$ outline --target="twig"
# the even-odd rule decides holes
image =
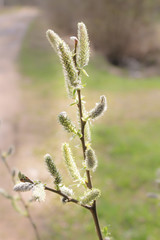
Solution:
[[[60,191],[53,189],[49,187],[45,186],[45,190],[47,190],[55,193],[63,197],[68,201],[66,202],[72,202],[81,206],[89,210],[91,210],[91,207],[80,203],[79,201],[73,198],[69,198],[68,196],[64,194]]]
[[[50,191],[59,195],[66,199],[66,202],[72,202],[81,206],[89,210],[91,210],[92,207],[87,205],[81,204],[77,199],[71,198],[66,195],[59,190],[58,190],[48,187],[45,185],[44,189],[48,191]],[[24,182],[28,182],[34,184],[34,181],[33,181],[27,177],[22,181]]]
[[[80,138],[82,146],[83,156],[85,161],[86,156],[85,155],[86,150],[85,139],[85,135],[84,133],[85,129],[86,121],[83,120],[82,102],[81,95],[81,90],[79,89],[77,89],[78,98],[78,102],[77,106],[79,111],[80,120],[81,124],[81,131],[82,137]],[[96,199],[93,203],[93,205],[88,209],[91,211],[94,221],[98,237],[99,237],[99,240],[103,240],[103,239],[100,227],[97,213],[96,204]],[[91,179],[90,172],[89,170],[86,170],[87,180],[86,184],[89,189],[92,189],[92,183]],[[75,45],[74,54],[75,54],[73,59],[76,67],[77,67],[76,55],[77,49],[77,41],[75,41]],[[80,72],[78,69],[78,73],[80,74]]]
[[[81,95],[81,90],[77,90],[78,96],[79,101],[77,105],[79,109],[80,118],[81,124],[81,131],[82,137],[79,139],[81,140],[83,153],[84,159],[85,161],[85,153],[86,149],[85,140],[84,134],[85,126],[86,122],[84,121],[83,120],[82,106]],[[86,170],[87,177],[87,181],[88,180],[86,184],[89,189],[92,189],[92,184],[89,170]]]
[[[85,150],[86,152],[85,138],[84,134],[85,126],[86,122],[83,119],[82,105],[81,96],[81,91],[79,90],[77,90],[78,96],[79,101],[77,105],[79,109],[80,118],[81,122],[81,131],[82,137],[79,139],[81,140],[83,153],[84,159],[85,161]],[[96,206],[96,202],[95,200],[91,208],[90,209],[91,212],[93,217],[97,233],[97,234],[99,238],[99,240],[103,240],[103,239],[100,227],[98,218],[97,213]],[[88,188],[91,189],[92,189],[92,183],[91,179],[90,172],[89,170],[86,170],[87,178],[88,182],[86,183]]]
[[[34,231],[35,235],[37,239],[38,240],[40,240],[40,236],[36,225],[35,222],[34,222],[29,210],[28,206],[25,202],[20,192],[18,192],[19,198],[19,199],[21,202],[23,206],[26,211],[27,215],[26,216],[28,219]],[[1,157],[1,158],[8,172],[11,177],[11,179],[14,185],[16,184],[14,183],[16,183],[14,178],[12,174],[12,171],[9,165],[6,160],[6,158],[2,158],[2,154]]]

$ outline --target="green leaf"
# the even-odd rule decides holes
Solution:
[[[79,102],[76,101],[72,103],[68,106],[72,106],[77,104]]]
[[[77,135],[80,137],[78,138],[82,138],[82,135],[81,130],[78,130]]]
[[[102,232],[106,238],[109,234],[108,229],[108,228],[106,225],[102,230]]]
[[[82,69],[81,70],[85,76],[89,77],[88,72],[87,74],[86,70]]]
[[[73,96],[75,96],[77,89],[74,89],[73,92]]]

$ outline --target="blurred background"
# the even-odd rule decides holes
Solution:
[[[147,198],[147,193],[157,191],[155,184],[156,172],[160,165],[160,52],[160,0],[71,0],[45,0],[0,0],[0,117],[1,121],[0,136],[0,151],[6,150],[11,145],[15,145],[15,153],[9,160],[10,165],[20,170],[33,180],[41,180],[52,186],[52,181],[45,167],[43,159],[44,154],[49,153],[55,156],[56,161],[67,181],[69,181],[62,159],[61,148],[61,143],[69,139],[67,135],[58,123],[57,116],[61,111],[66,111],[74,119],[74,107],[69,107],[70,101],[65,93],[63,76],[59,60],[50,46],[45,36],[46,29],[50,28],[57,32],[73,48],[70,36],[77,35],[77,22],[82,21],[87,25],[91,44],[91,60],[86,69],[90,77],[84,77],[84,81],[87,85],[84,91],[88,111],[92,108],[102,94],[106,95],[108,100],[108,110],[101,120],[95,121],[92,130],[93,149],[95,149],[99,162],[99,166],[93,178],[93,185],[101,189],[102,195],[98,202],[98,213],[102,227],[107,226],[114,240],[158,240],[160,235],[160,211],[158,202]],[[43,239],[96,240],[92,219],[88,212],[71,204],[63,205],[58,197],[47,192],[47,200],[43,203],[33,203],[31,207],[32,214]],[[10,202],[0,196],[0,239],[9,240],[34,240],[35,238],[27,219],[19,215],[12,208]],[[2,161],[0,161],[0,187],[12,193],[12,184]],[[76,151],[76,157],[79,165],[82,157]]]

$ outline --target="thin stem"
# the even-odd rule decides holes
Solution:
[[[66,202],[72,202],[81,206],[89,210],[91,209],[91,207],[87,205],[81,204],[77,199],[71,198],[66,195],[59,190],[58,190],[45,186],[45,190],[47,190],[55,193],[63,197],[68,201]],[[34,182],[32,180],[25,176],[27,178],[23,181],[26,182],[28,182],[34,184]]]
[[[73,60],[75,64],[76,68],[77,66],[77,62],[76,58],[77,48],[78,41],[79,40],[75,39],[75,43],[74,52]]]
[[[90,210],[92,214],[94,221],[96,229],[97,234],[99,238],[99,240],[103,240],[103,239],[100,227],[97,213],[96,205],[96,201],[94,201],[94,203],[91,209]]]
[[[24,206],[26,210],[27,210],[27,217],[29,220],[34,230],[37,240],[40,240],[40,237],[39,232],[35,223],[32,218],[32,217],[28,208],[28,206],[25,207],[26,206]],[[23,202],[23,199],[22,200]]]
[[[81,124],[81,131],[82,137],[79,139],[81,140],[83,153],[84,159],[85,161],[85,154],[86,148],[85,141],[85,137],[84,133],[85,127],[86,122],[83,119],[82,105],[81,96],[81,91],[79,90],[77,90],[78,95],[78,99],[79,101],[77,105],[79,109],[79,112]],[[103,239],[99,223],[97,212],[96,206],[96,202],[95,200],[91,208],[90,209],[91,212],[93,217],[96,229],[96,230],[99,240],[103,240]],[[92,183],[91,179],[90,172],[89,170],[86,170],[87,180],[88,180],[87,185],[88,188],[91,189],[92,189]]]
[[[82,137],[80,138],[82,146],[84,161],[86,157],[85,151],[86,153],[85,137],[85,133],[84,135],[85,129],[86,121],[83,120],[82,102],[81,95],[81,90],[79,89],[77,90],[78,98],[78,102],[77,106],[79,110],[80,121],[81,123],[81,131]],[[94,221],[98,237],[99,237],[99,240],[103,240],[101,231],[97,214],[96,205],[96,201],[94,201],[92,206],[89,210],[91,211]],[[86,170],[87,179],[87,183],[86,184],[89,189],[92,189],[92,183],[91,179],[90,172],[89,170]],[[75,41],[75,48],[74,52],[75,54],[73,59],[75,63],[76,68],[77,66],[76,58],[77,46],[77,41]],[[78,74],[80,74],[80,72],[78,69]]]
[[[61,191],[50,188],[46,186],[45,185],[45,190],[47,190],[55,193],[63,197],[68,201],[66,202],[72,202],[81,206],[89,210],[91,209],[91,207],[86,205],[80,204],[81,203],[77,200],[73,198],[70,198],[66,195],[61,192]]]
[[[1,160],[5,163],[4,164],[6,167],[8,171],[11,176],[13,182],[12,171],[5,158],[3,159]]]
[[[27,217],[34,231],[35,235],[37,239],[38,240],[40,240],[40,236],[36,225],[34,222],[29,210],[28,206],[25,202],[20,192],[18,192],[19,198],[19,199],[21,202],[23,206],[26,211],[27,215],[26,217]],[[11,179],[14,185],[16,183],[14,178],[12,174],[12,171],[9,165],[6,160],[6,158],[3,158],[2,161],[4,162],[4,166],[5,165],[7,170],[11,177]]]
[[[83,120],[82,104],[81,97],[81,90],[79,89],[77,90],[78,96],[78,100],[79,100],[77,105],[79,109],[79,112],[81,124],[81,131],[82,137],[80,138],[82,145],[83,155],[85,161],[85,153],[86,149],[85,140],[84,134],[85,126],[86,122],[84,121]],[[91,178],[89,170],[86,170],[87,180],[88,180],[87,183],[87,187],[90,189],[92,189],[92,185]]]
[[[81,90],[79,89],[77,90],[78,96],[78,100],[79,100],[77,105],[79,110],[80,119],[81,125],[81,131],[82,137],[80,138],[82,146],[83,152],[83,156],[85,161],[85,155],[86,147],[85,142],[84,131],[86,122],[84,121],[83,120],[82,102],[81,99]],[[86,170],[87,179],[87,183],[86,184],[89,189],[92,189],[92,184],[89,170]],[[73,59],[76,67],[77,68],[77,59],[76,61],[77,47],[78,41],[76,40],[75,39],[74,55]],[[78,71],[78,75],[80,74],[80,70],[78,69],[77,69]]]

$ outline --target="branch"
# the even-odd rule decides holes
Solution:
[[[61,191],[53,189],[49,187],[45,186],[45,190],[47,190],[55,193],[65,198],[66,200],[67,198],[67,202],[72,202],[81,206],[89,210],[91,209],[91,207],[86,205],[80,204],[81,203],[77,200],[73,198],[71,198],[61,192]]]
[[[79,101],[77,105],[79,109],[79,112],[81,124],[81,131],[82,137],[79,139],[81,140],[83,153],[84,159],[85,161],[85,153],[86,149],[85,140],[84,134],[85,126],[86,122],[84,121],[83,120],[82,104],[81,97],[81,91],[79,88],[77,91],[78,95],[78,99]],[[86,170],[87,180],[88,180],[86,184],[89,189],[92,189],[92,184],[91,180],[90,171],[88,170]]]
[[[25,202],[20,192],[18,192],[19,198],[19,199],[21,202],[23,206],[26,211],[27,215],[26,216],[30,222],[31,226],[32,225],[35,235],[37,239],[38,240],[40,240],[40,236],[36,225],[33,220],[29,210],[28,206]],[[6,158],[2,157],[2,154],[0,153],[1,158],[8,172],[11,177],[11,179],[14,185],[16,183],[12,173],[12,171],[9,165],[6,160]]]
[[[45,185],[44,188],[45,190],[53,192],[61,196],[67,200],[67,202],[72,202],[81,206],[89,210],[91,209],[91,206],[85,205],[80,203],[77,199],[71,198],[66,195],[59,190],[58,190],[48,187]],[[28,182],[32,184],[34,184],[34,181],[28,178],[27,176],[23,175],[22,174],[23,178],[21,180],[20,178],[20,182],[22,180],[24,182]]]
[[[84,121],[83,120],[82,106],[81,95],[81,91],[79,90],[77,90],[78,96],[79,101],[77,105],[79,109],[80,118],[81,122],[81,131],[82,137],[80,138],[82,145],[84,159],[85,161],[85,153],[86,149],[84,133],[85,127],[86,122]],[[91,212],[93,217],[97,233],[97,234],[99,238],[99,240],[103,240],[103,239],[100,227],[98,218],[97,214],[96,205],[96,201],[94,201],[92,207],[90,209]],[[91,180],[90,171],[88,170],[86,170],[86,173],[88,182],[86,184],[89,189],[92,189],[92,184]]]
[[[79,110],[79,113],[81,125],[81,131],[82,137],[80,138],[82,146],[84,161],[86,157],[85,151],[86,151],[85,139],[84,132],[86,123],[87,122],[83,120],[82,102],[81,97],[81,90],[79,89],[77,90],[78,98],[78,102],[77,106]],[[94,221],[98,237],[99,237],[99,240],[103,240],[102,234],[101,231],[97,214],[96,205],[96,199],[93,203],[93,205],[88,209],[91,211]],[[89,189],[92,189],[92,183],[91,179],[90,172],[89,170],[86,170],[87,180],[86,184]],[[77,41],[75,41],[74,57],[73,58],[76,68],[77,68],[76,54],[77,52]],[[78,70],[78,76],[80,73],[79,68]]]

